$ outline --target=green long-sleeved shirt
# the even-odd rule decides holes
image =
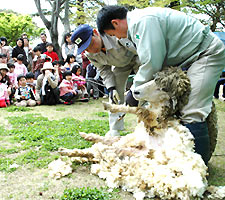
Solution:
[[[209,29],[203,25],[196,19],[181,12],[166,8],[159,8],[149,7],[151,8],[139,9],[127,13],[128,33],[128,38],[133,42],[136,47],[141,64],[141,65],[134,79],[133,89],[142,84],[147,82],[152,79],[154,74],[162,69],[163,66],[175,66],[188,67],[192,62],[196,61],[201,53],[206,50],[209,45],[212,41],[214,36]]]

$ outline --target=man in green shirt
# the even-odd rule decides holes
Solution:
[[[98,29],[101,34],[105,33],[116,36],[118,38],[127,38],[131,40],[136,48],[141,64],[141,65],[135,77],[131,91],[135,92],[135,88],[153,79],[154,74],[166,66],[180,66],[183,70],[187,70],[187,75],[190,80],[192,88],[188,103],[181,111],[181,119],[184,125],[191,131],[195,138],[195,151],[201,155],[206,164],[209,159],[209,139],[207,125],[205,121],[211,110],[213,94],[216,83],[225,65],[225,46],[208,28],[203,25],[196,19],[181,12],[167,8],[157,8],[151,7],[143,9],[138,9],[128,12],[126,8],[121,6],[105,6],[99,12],[97,18],[97,23]],[[138,95],[133,94],[134,98],[138,99]]]

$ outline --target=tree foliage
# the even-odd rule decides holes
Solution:
[[[16,43],[16,39],[20,37],[22,33],[26,32],[29,38],[33,39],[39,36],[40,34],[43,30],[43,28],[39,28],[32,20],[32,18],[28,15],[24,15],[18,14],[14,12],[13,13],[8,11],[1,11],[0,14],[0,36],[5,36],[10,44],[10,45],[14,46]]]
[[[225,1],[223,0],[183,0],[178,2],[180,2],[181,3],[172,8],[174,8],[180,10],[187,13],[197,14],[195,15],[201,14],[199,17],[200,21],[201,21],[205,24],[210,24],[212,32],[220,29],[225,28]],[[153,6],[168,7],[168,5],[176,1],[170,0],[155,0]],[[207,20],[206,17],[203,17],[202,14],[204,14],[209,18]]]
[[[143,8],[148,7],[153,3],[149,0],[119,0],[117,1],[119,5],[122,5],[128,8],[128,10],[133,10],[135,8]]]
[[[70,3],[70,8],[76,8],[76,12],[71,12],[70,19],[71,24],[78,26],[78,25],[86,23],[91,24],[95,26],[96,25],[92,22],[96,22],[92,19],[96,19],[96,15],[100,8],[105,5],[104,1],[102,0],[76,0],[71,2]]]
[[[223,0],[185,0],[182,5],[182,7],[188,7],[191,11],[192,13],[199,14],[206,14],[209,18],[212,32],[213,31],[220,28],[218,27],[220,26],[224,28],[225,28],[225,1]]]

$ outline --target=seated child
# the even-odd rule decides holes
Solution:
[[[34,76],[35,80],[36,80],[38,76],[39,76],[41,72],[40,71],[43,67],[44,61],[45,63],[46,56],[45,54],[41,54],[41,47],[39,46],[37,46],[33,49],[35,56],[33,60],[32,71],[34,73],[35,77]]]
[[[78,95],[77,90],[76,92],[73,88],[72,73],[71,71],[67,71],[63,73],[63,78],[64,78],[60,84],[59,86],[60,92],[60,97],[64,102],[64,104],[69,105],[72,103],[73,103],[72,99]]]
[[[35,92],[36,80],[34,80],[35,75],[31,72],[28,72],[26,75],[26,81],[27,83],[26,84],[32,88],[34,92],[35,95]]]
[[[61,67],[60,61],[61,63],[61,61],[54,60],[56,61],[52,62],[52,65],[55,69],[57,67],[58,68],[58,72],[59,80],[58,80],[60,84],[62,82],[63,78]]]
[[[81,90],[82,94],[82,96],[80,100],[86,102],[88,101],[88,95],[87,90],[85,84],[86,82],[84,77],[80,75],[81,73],[81,69],[79,65],[74,65],[72,69],[72,78],[74,85],[76,85],[78,90]]]
[[[62,68],[63,73],[64,72],[67,71],[71,71],[73,66],[76,64],[78,65],[79,64],[75,62],[76,57],[72,54],[68,54],[64,65]]]
[[[18,87],[15,94],[15,97],[17,101],[15,104],[15,105],[19,107],[34,106],[36,105],[36,98],[33,89],[29,86],[27,85],[26,78],[24,75],[19,75],[17,78],[18,83]]]
[[[57,53],[53,51],[54,48],[52,43],[47,43],[46,46],[47,51],[43,53],[45,54],[50,57],[51,57],[53,63],[55,60],[59,60]]]
[[[25,76],[28,71],[26,67],[23,63],[24,56],[23,54],[19,54],[17,57],[17,61],[14,63],[15,67],[15,70],[14,71],[16,74],[18,76],[22,74]]]
[[[3,77],[0,71],[0,108],[9,106],[10,105],[9,96],[7,90],[7,86],[3,83],[1,83],[1,81]]]

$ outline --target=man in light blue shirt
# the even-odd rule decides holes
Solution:
[[[126,38],[130,39],[135,47],[141,63],[141,65],[134,79],[134,83],[131,90],[134,91],[136,87],[145,83],[153,79],[154,74],[166,66],[179,66],[186,71],[191,83],[191,92],[188,103],[181,111],[181,117],[183,124],[189,128],[195,138],[196,152],[202,155],[204,161],[207,163],[209,159],[209,139],[207,125],[205,121],[211,110],[213,93],[216,83],[225,65],[225,46],[208,28],[203,25],[196,19],[181,12],[167,8],[157,8],[151,7],[143,9],[138,9],[128,12],[126,8],[121,6],[105,6],[98,12],[97,23],[98,29],[101,34],[105,33],[116,36],[118,38]]]

